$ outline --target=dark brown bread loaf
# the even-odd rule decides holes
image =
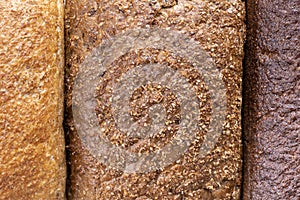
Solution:
[[[0,128],[0,199],[8,200],[27,199],[64,199],[65,191],[66,168],[64,151],[65,147],[62,127],[63,113],[63,68],[64,64],[63,25],[63,1],[46,0],[34,1],[30,0],[18,1],[0,1]]]
[[[70,171],[68,196],[72,199],[240,199],[241,173],[241,95],[243,47],[245,32],[244,20],[245,10],[243,2],[239,0],[211,0],[207,1],[169,0],[138,1],[120,0],[115,1],[107,0],[90,0],[74,1],[66,0],[66,102],[66,124],[68,139],[68,149]],[[78,133],[74,123],[72,109],[72,97],[74,80],[92,50],[107,40],[114,40],[114,35],[125,34],[130,30],[140,28],[158,28],[179,31],[191,38],[207,52],[222,75],[226,91],[227,102],[226,119],[223,125],[223,130],[214,149],[204,158],[198,159],[197,155],[206,131],[198,133],[197,138],[186,154],[182,155],[176,162],[160,170],[152,171],[148,173],[125,173],[121,171],[109,169],[105,164],[100,162],[88,149]],[[145,144],[145,148],[150,148],[152,143],[147,140],[137,142],[115,131],[114,122],[106,123],[102,121],[110,120],[109,93],[106,89],[112,80],[118,80],[120,74],[139,65],[144,65],[162,62],[174,67],[190,69],[192,63],[186,62],[187,57],[178,57],[177,52],[168,52],[167,50],[150,47],[124,53],[124,55],[116,59],[109,70],[99,76],[98,105],[95,110],[99,118],[99,122],[104,130],[108,125],[113,129],[106,132],[106,136],[111,143],[140,151],[140,147],[133,144]],[[196,89],[199,95],[203,94],[204,102],[201,112],[204,122],[203,126],[205,130],[209,122],[210,112],[210,105],[205,87],[199,87],[205,83],[191,70],[186,76],[200,81]],[[149,95],[151,100],[151,89],[159,95],[164,92],[169,94],[171,104],[173,95],[166,90],[162,91],[158,85],[149,85],[144,88],[136,91],[137,96]],[[167,136],[159,141],[163,145],[171,139]],[[139,97],[133,98],[133,103],[139,101]]]
[[[300,16],[300,4],[299,0],[292,0],[288,1],[280,0],[254,0],[248,2],[248,21],[246,57],[244,87],[245,91],[244,96],[244,111],[245,145],[245,167],[244,190],[243,199],[247,200],[270,199],[300,199],[300,153],[299,149],[300,137]]]

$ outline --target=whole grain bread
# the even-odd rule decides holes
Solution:
[[[300,56],[300,20],[299,16],[300,12],[300,5],[298,0],[293,0],[289,1],[279,0],[270,1],[266,0],[247,1],[248,20],[246,54],[244,73],[244,121],[245,153],[244,190],[243,199],[300,199],[300,154],[299,150],[300,122]]]
[[[241,173],[241,92],[243,48],[245,33],[244,17],[245,13],[244,3],[239,0],[215,0],[203,1],[171,0],[165,1],[155,0],[151,1],[105,0],[91,0],[73,1],[67,0],[65,28],[66,34],[66,118],[65,123],[68,139],[69,174],[68,183],[68,195],[70,199],[228,199],[240,199]],[[208,54],[222,74],[226,89],[227,105],[226,118],[221,135],[214,149],[204,159],[197,159],[196,155],[201,145],[201,140],[194,141],[194,145],[176,162],[163,169],[145,173],[128,174],[121,171],[109,169],[102,163],[88,150],[77,131],[74,124],[72,106],[72,96],[74,81],[85,59],[91,52],[105,41],[113,38],[117,35],[137,28],[157,28],[180,31],[184,34],[196,40]],[[168,65],[189,67],[193,65],[182,58],[163,49],[146,48],[135,51],[130,51],[114,61],[110,69],[105,72],[99,79],[98,98],[98,106],[94,108],[99,118],[99,124],[113,126],[113,122],[104,124],[102,120],[110,120],[112,115],[108,107],[109,98],[103,94],[110,94],[106,89],[112,80],[116,80],[120,73],[130,68],[151,63],[159,63],[161,58]],[[106,137],[115,145],[130,146],[136,142],[127,138],[114,129],[107,132]],[[149,85],[143,89],[135,91],[137,96],[147,95],[150,90],[158,93],[162,92],[157,85]],[[209,121],[210,105],[208,101],[202,108],[205,123]],[[204,87],[199,89],[198,94],[208,94]],[[139,99],[133,97],[133,104],[138,103]],[[164,138],[161,143],[168,142],[168,138]],[[173,102],[171,93],[169,93],[170,101]],[[205,85],[201,78],[197,78],[201,83]],[[186,76],[196,75],[192,72]],[[138,115],[133,113],[133,117]],[[199,134],[203,135],[205,131]]]
[[[0,199],[65,199],[65,187],[66,173],[64,136],[62,127],[63,115],[63,68],[64,64],[63,17],[63,1],[46,0],[34,1],[28,0],[18,1],[0,1],[0,8],[0,106]]]

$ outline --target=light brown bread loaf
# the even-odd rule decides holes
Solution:
[[[0,8],[0,133],[0,199],[64,199],[66,171],[64,149],[64,137],[62,128],[63,112],[63,76],[64,56],[63,27],[63,2],[51,0],[18,0],[14,1],[0,1]]]
[[[241,173],[241,97],[243,46],[245,34],[244,18],[245,10],[243,2],[239,0],[177,0],[143,0],[139,1],[119,0],[115,1],[105,0],[89,0],[75,1],[67,0],[66,5],[66,96],[67,107],[66,120],[70,174],[68,182],[68,196],[72,199],[240,199]],[[114,124],[110,107],[110,87],[113,81],[117,82],[122,75],[141,66],[149,66],[162,63],[180,71],[194,86],[199,99],[203,100],[201,107],[202,130],[196,133],[196,138],[186,153],[181,155],[179,159],[163,168],[145,173],[127,173],[121,170],[112,169],[98,159],[96,152],[92,152],[87,141],[99,149],[105,148],[97,143],[97,135],[88,139],[94,132],[87,132],[85,136],[77,131],[90,125],[77,126],[73,118],[76,114],[72,108],[79,109],[76,100],[73,81],[77,80],[75,86],[81,87],[88,82],[83,81],[77,76],[85,72],[98,76],[99,84],[97,88],[93,88],[93,82],[82,91],[82,97],[96,89],[97,103],[94,109],[94,114],[98,116],[100,129],[105,131],[104,137],[113,145],[139,152],[147,152],[156,147],[154,143],[161,147],[168,143],[176,132],[176,123],[181,119],[173,118],[175,125],[159,137],[143,139],[130,138],[119,132]],[[193,63],[188,61],[193,58],[193,52],[187,50],[196,44],[202,48],[194,49],[195,56],[202,49],[210,57],[216,68],[215,77],[220,72],[224,84],[227,101],[227,108],[225,113],[217,113],[221,116],[225,114],[225,120],[215,147],[203,158],[198,157],[201,145],[205,137],[211,115],[211,101],[208,96],[217,91],[212,91],[208,94],[206,82],[202,79],[205,74],[198,74],[191,70]],[[137,120],[144,115],[142,104],[144,100],[148,106],[160,101],[167,106],[174,105],[175,109],[170,112],[176,116],[178,105],[172,92],[157,85],[150,85],[136,89],[131,98],[132,117]],[[116,57],[104,73],[92,73],[101,65],[97,62],[102,59],[108,59]],[[178,48],[178,52],[170,51],[164,47],[176,48],[177,40],[184,46],[184,37],[194,39],[194,43],[183,48]],[[165,44],[159,47],[143,46],[150,40],[144,30],[149,30],[149,35],[154,34],[154,43]],[[179,31],[185,36],[176,38],[170,37],[169,33]],[[189,56],[181,57],[180,53],[188,52]],[[130,31],[144,28],[141,32]],[[160,96],[167,96],[164,100],[160,100]],[[113,49],[110,54],[104,50]],[[144,47],[132,50],[139,45]],[[128,44],[127,51],[122,48]],[[167,41],[174,41],[173,46]],[[83,111],[82,116],[89,114]],[[136,41],[128,45],[132,39]],[[71,98],[75,99],[75,107]],[[123,36],[128,39],[120,40]],[[187,39],[187,45],[191,40]],[[150,70],[148,75],[152,76]]]

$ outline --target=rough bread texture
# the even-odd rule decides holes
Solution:
[[[300,199],[300,153],[299,149],[300,137],[300,51],[300,5],[298,0],[285,1],[283,0],[257,0],[253,1],[248,1],[248,22],[246,54],[244,87],[245,91],[243,100],[244,104],[245,162],[244,192],[243,199],[294,199],[292,200]]]
[[[171,0],[165,1],[155,0],[151,1],[145,0],[137,1],[119,0],[115,1],[105,0],[91,0],[73,1],[67,0],[66,5],[66,83],[66,119],[65,123],[68,137],[69,174],[68,187],[68,195],[70,199],[239,199],[241,182],[241,92],[243,48],[245,33],[244,17],[245,13],[244,3],[239,0],[191,0]],[[83,61],[91,52],[93,48],[98,47],[102,42],[128,30],[139,28],[167,28],[180,31],[190,37],[195,39],[211,57],[222,74],[226,89],[227,105],[226,119],[223,127],[223,131],[214,149],[204,159],[197,159],[197,155],[204,133],[199,133],[198,140],[194,142],[189,151],[173,164],[161,170],[139,174],[127,174],[120,171],[111,170],[97,160],[86,148],[75,129],[72,111],[72,94],[74,80]],[[117,59],[99,82],[98,99],[99,104],[95,111],[99,116],[99,122],[108,129],[102,122],[109,119],[110,111],[107,107],[109,100],[103,93],[110,95],[108,90],[100,88],[108,88],[111,81],[116,79],[125,69],[146,64],[164,62],[170,65],[187,68],[193,63],[188,63],[182,58],[178,58],[174,53],[152,48],[129,52]],[[122,145],[128,147],[136,143],[113,129],[106,132],[106,137],[115,145]],[[144,90],[137,90],[136,96],[148,95],[148,91],[162,92],[158,86],[148,85]],[[204,121],[207,122],[209,117],[210,104],[208,103],[203,106]],[[152,142],[144,140],[146,150]],[[202,87],[198,92],[204,94],[208,94]],[[165,144],[169,138],[163,138],[160,143]],[[131,103],[139,103],[138,98]],[[141,147],[136,147],[138,151]]]
[[[28,0],[18,0],[14,1],[0,1],[0,8],[1,21],[0,26],[0,132],[0,199],[65,199],[65,183],[66,177],[64,133],[62,128],[63,114],[63,77],[64,55],[63,28],[63,1]]]

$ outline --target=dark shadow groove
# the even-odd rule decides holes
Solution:
[[[246,14],[245,18],[246,30],[246,39],[244,45],[244,51],[243,66],[242,85],[242,102],[241,117],[242,141],[242,167],[241,182],[240,195],[240,199],[242,200],[244,195],[244,183],[245,177],[244,179],[245,169],[245,147],[246,143],[245,138],[244,120],[245,116],[244,114],[245,108],[244,110],[245,103],[244,99],[245,95],[245,90],[244,90],[246,82],[246,76],[244,72],[246,67],[247,48],[248,44],[248,39],[249,41],[248,34],[248,0],[245,0],[245,8]]]

